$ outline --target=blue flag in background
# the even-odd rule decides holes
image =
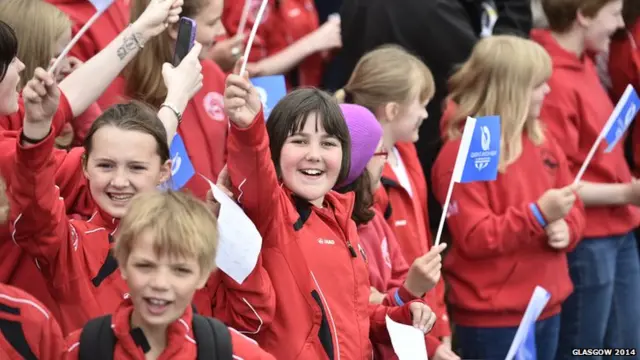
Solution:
[[[180,190],[195,174],[195,170],[189,158],[183,141],[179,134],[176,133],[171,144],[170,150],[170,154],[172,162],[171,175],[172,173],[172,181],[171,188],[174,190]]]
[[[640,108],[640,99],[637,93],[631,85],[628,85],[626,89],[607,122],[603,131],[605,131],[605,140],[607,143],[606,153],[612,152],[613,148],[622,137],[629,126],[634,119]]]
[[[251,81],[254,86],[260,95],[261,100],[263,105],[263,109],[265,121],[267,120],[272,110],[276,105],[287,93],[284,75],[275,75],[269,76],[252,78]]]
[[[534,321],[529,326],[523,342],[518,349],[515,355],[515,360],[537,360],[537,354],[535,338],[536,326],[535,318]]]
[[[491,181],[497,178],[500,155],[501,135],[500,116],[488,116],[476,118],[467,117],[454,169],[453,178],[454,182],[465,183],[476,181]]]
[[[90,3],[95,7],[97,12],[101,12],[107,9],[114,1],[115,0],[89,0]]]

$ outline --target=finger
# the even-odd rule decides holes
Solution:
[[[44,85],[41,81],[32,79],[29,84],[30,87],[36,95],[38,97],[44,97],[47,93],[47,91]]]
[[[55,84],[54,77],[53,79],[53,74],[48,73],[47,71],[40,67],[39,67],[35,69],[34,74],[34,79],[36,79],[41,82],[42,82],[47,86],[51,86]]]
[[[431,331],[437,319],[437,318],[434,312],[430,312],[430,315],[426,326],[425,333]]]
[[[217,183],[221,183],[219,184],[225,183],[228,177],[228,168],[226,164],[225,164],[223,168],[220,172],[218,176]]]
[[[230,85],[225,91],[225,96],[230,98],[237,97],[242,98],[246,98],[249,94],[248,90],[240,87],[236,85]]]
[[[412,317],[412,321],[413,327],[420,329],[420,325],[422,318],[422,314],[424,310],[423,307],[413,307],[411,313]]]
[[[225,108],[231,110],[240,108],[246,106],[246,100],[245,100],[241,98],[232,98],[226,101],[225,102]]]
[[[241,70],[244,59],[244,56],[240,56],[236,61],[234,65],[233,74],[239,75]]]

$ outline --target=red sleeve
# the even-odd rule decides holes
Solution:
[[[83,329],[80,329],[73,332],[66,337],[65,342],[65,349],[64,356],[61,358],[64,360],[78,360],[79,356],[79,346],[80,336]]]
[[[565,252],[569,252],[573,251],[583,237],[583,233],[586,226],[586,215],[584,205],[579,196],[576,196],[576,200],[573,207],[564,219],[569,227],[570,237],[570,242],[568,247],[563,250]],[[569,165],[564,154],[553,139],[549,139],[546,141],[553,141],[553,145],[555,150],[555,155],[558,160],[558,167],[556,188],[562,188],[572,183],[574,178],[569,168]]]
[[[74,274],[73,279],[79,277],[84,264],[82,260],[71,261],[75,256],[68,254],[77,254],[82,257],[85,251],[77,251],[77,247],[82,247],[84,242],[78,240],[78,235],[66,216],[65,204],[55,183],[56,167],[53,156],[54,137],[51,133],[47,138],[35,145],[26,147],[17,142],[16,147],[16,156],[8,194],[11,204],[11,228],[13,241],[29,254],[38,260],[43,273],[52,283],[53,287],[59,288],[68,281],[69,273]],[[63,260],[64,264],[58,264],[58,260]]]
[[[239,202],[248,216],[254,223],[261,234],[265,234],[273,221],[274,207],[279,202],[277,180],[269,149],[269,142],[261,111],[248,129],[241,129],[232,124],[227,140],[229,176]],[[269,276],[262,264],[261,254],[253,271],[241,285],[224,273],[220,275],[223,286],[216,291],[213,315],[236,329],[255,334],[271,323],[275,312],[275,293]],[[262,243],[263,251],[271,245],[267,243]]]
[[[257,30],[253,45],[249,55],[249,61],[254,62],[258,61],[286,47],[287,44],[275,46],[279,37],[270,29],[274,28],[272,19],[276,14],[276,9],[269,3],[266,8],[260,25]],[[235,36],[239,30],[240,22],[244,8],[245,0],[225,0],[223,10],[222,21],[226,31],[229,36]],[[245,37],[244,44],[246,45],[252,28],[259,9],[260,1],[250,1],[252,4],[249,11],[245,25],[244,31]],[[282,26],[281,23],[276,26]]]
[[[429,358],[433,358],[438,348],[442,343],[438,338],[430,333],[425,336],[425,337],[428,356]]]
[[[37,327],[37,331],[40,331],[41,336],[37,345],[39,349],[39,355],[38,359],[43,360],[58,360],[63,356],[66,347],[63,335],[59,325],[51,313],[49,312],[48,317]]]
[[[571,95],[571,91],[567,89],[555,79],[551,78],[549,85],[551,89],[550,93],[546,97],[541,110],[540,118],[545,124],[547,131],[556,141],[566,156],[569,163],[572,174],[577,174],[586,157],[580,149],[579,114],[576,112],[579,106]]]
[[[451,204],[457,204],[458,212],[447,217],[447,223],[458,248],[463,255],[470,259],[483,259],[499,256],[507,256],[515,252],[521,252],[524,247],[531,246],[545,234],[545,230],[537,221],[530,208],[530,204],[526,203],[508,207],[503,214],[495,214],[488,203],[487,182],[473,182],[471,183],[456,183],[452,191]],[[445,143],[432,170],[434,195],[440,204],[444,203],[453,171],[453,167],[460,141]]]
[[[368,304],[370,323],[370,338],[373,344],[378,344],[391,345],[391,343],[386,324],[386,316],[388,315],[390,319],[396,322],[409,325],[412,325],[412,316],[410,310],[410,303],[417,302],[425,303],[420,299],[405,304],[402,306],[387,306],[375,304]]]
[[[434,301],[434,311],[437,317],[437,321],[432,332],[437,338],[448,337],[452,335],[449,318],[447,311],[445,299],[445,284],[443,279],[441,278],[436,285],[435,289],[432,289]]]
[[[60,96],[58,108],[52,120],[52,130],[57,137],[65,124],[73,119],[73,114],[69,103],[64,93],[60,90]],[[9,115],[0,116],[0,128],[10,131],[16,131],[22,129],[25,114],[24,101],[21,94],[18,101],[19,107],[17,112]]]
[[[229,328],[232,340],[232,346],[234,355],[234,359],[237,358],[247,360],[276,360],[273,356],[261,348],[259,346],[255,341],[243,335],[234,329],[233,328]]]

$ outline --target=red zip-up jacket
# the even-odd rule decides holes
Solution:
[[[619,39],[613,38],[610,47],[608,69],[612,84],[612,93],[614,101],[618,101],[628,84],[631,84],[636,90],[640,88],[640,20],[637,20],[630,28],[628,32],[628,36]],[[636,177],[640,177],[640,126],[638,123],[640,120],[640,115],[638,115],[632,124],[631,137],[631,164],[633,172]]]
[[[193,314],[191,307],[187,307],[182,317],[170,324],[167,329],[167,346],[156,360],[195,360],[197,356],[197,346],[194,333],[191,326]],[[112,316],[112,329],[116,338],[114,353],[114,359],[123,360],[144,360],[145,356],[140,343],[145,340],[131,335],[131,327],[130,320],[134,307],[130,300],[125,300],[117,309]],[[263,350],[253,341],[233,329],[229,328],[231,336],[234,359],[255,360],[271,360],[275,358]],[[67,342],[68,348],[64,356],[64,360],[74,360],[79,359],[79,350],[81,329],[68,336]]]
[[[226,161],[226,137],[229,125],[224,111],[223,96],[226,76],[219,66],[210,60],[201,60],[203,80],[203,86],[187,104],[182,116],[182,120],[178,127],[177,132],[182,138],[191,162],[197,174],[185,185],[185,188],[189,190],[200,199],[205,199],[206,195],[210,188],[208,182],[198,175],[200,174],[215,182]],[[123,99],[132,98],[125,95],[126,89],[126,82],[120,82],[116,90]]]
[[[609,96],[600,81],[594,64],[589,56],[583,56],[581,60],[574,54],[561,47],[547,30],[534,30],[531,34],[532,38],[546,49],[553,61],[553,72],[548,82],[551,89],[544,101],[540,117],[563,150],[569,162],[571,172],[575,176],[584,162],[590,150],[614,108]],[[640,211],[633,205],[590,207],[586,208],[587,225],[583,235],[588,238],[599,238],[626,234],[636,228],[640,223]],[[599,183],[629,183],[632,179],[630,170],[625,158],[622,144],[617,144],[611,153],[605,153],[606,142],[602,142],[584,173],[583,180]]]
[[[128,25],[130,21],[129,6],[130,0],[114,0],[110,6],[95,22],[79,40],[77,44],[71,49],[70,54],[85,62],[98,53],[103,49],[121,33]],[[96,12],[95,7],[87,0],[45,0],[54,5],[70,17],[73,23],[72,31],[74,37]],[[122,86],[122,78],[116,78],[110,86],[103,94],[97,102],[102,109],[106,109],[112,104],[117,103],[121,101],[120,94],[118,88]]]
[[[53,316],[42,303],[26,292],[17,288],[0,283],[0,358],[7,360],[32,359],[47,360],[60,360],[65,350],[64,339],[58,324]]]
[[[237,199],[263,236],[261,258],[256,269],[264,265],[271,279],[270,291],[275,298],[275,314],[271,322],[265,322],[263,328],[253,332],[260,345],[278,359],[370,359],[372,355],[370,339],[375,343],[390,344],[384,320],[387,314],[395,321],[411,324],[411,317],[408,305],[393,308],[369,304],[370,285],[365,261],[366,255],[359,241],[355,224],[351,219],[354,202],[354,194],[342,195],[332,191],[325,195],[326,207],[318,208],[298,198],[279,184],[272,160],[262,110],[247,129],[241,129],[232,124],[227,142],[229,157],[228,168],[232,184],[237,185]],[[242,284],[242,292],[248,294],[255,292],[255,288]]]
[[[255,62],[276,54],[315,30],[319,27],[319,19],[313,0],[270,0],[263,15],[261,23],[257,31],[249,57],[249,62]],[[295,74],[288,74],[287,79],[290,86],[294,76],[297,80],[297,86],[319,86],[322,79],[323,67],[325,59],[321,53],[314,53],[303,60],[294,70]],[[228,34],[232,36],[238,33],[245,0],[225,0],[222,20]],[[251,0],[251,5],[244,31],[247,42],[262,1],[258,0]]]
[[[410,143],[397,143],[395,146],[399,153],[404,165],[412,187],[412,196],[400,184],[393,170],[388,163],[384,167],[381,181],[383,185],[377,193],[386,192],[383,196],[377,194],[376,199],[386,199],[387,202],[376,201],[376,206],[385,216],[389,225],[393,231],[406,261],[410,263],[427,253],[433,244],[430,232],[427,202],[427,186],[419,159],[414,144]],[[438,317],[436,324],[430,334],[438,338],[451,336],[450,324],[444,299],[444,282],[441,278],[435,288],[426,293],[426,300]]]
[[[394,234],[381,213],[376,208],[372,208],[375,215],[371,221],[358,227],[358,233],[362,245],[367,255],[367,262],[369,273],[369,279],[372,286],[386,294],[382,305],[401,306],[396,299],[396,293],[402,303],[406,303],[416,299],[404,286],[409,271],[409,267],[402,254]],[[374,344],[375,359],[393,360],[398,358],[394,351],[390,346],[379,344]],[[429,332],[426,337],[428,356],[432,357],[440,344],[439,340]]]
[[[15,243],[36,259],[46,278],[52,295],[60,305],[62,329],[67,333],[82,327],[89,319],[113,312],[123,299],[128,297],[126,284],[119,273],[115,259],[111,254],[112,236],[117,229],[118,221],[99,209],[88,221],[71,220],[67,218],[63,202],[54,183],[55,167],[52,152],[54,137],[50,134],[44,141],[31,147],[16,146],[16,157],[9,196],[11,203],[12,236]],[[222,302],[225,314],[236,314],[236,304],[245,310],[246,304],[230,295],[217,300]],[[202,315],[210,315],[209,292],[206,288],[206,306],[194,297],[194,302]],[[221,276],[222,286],[233,289],[238,284],[226,276]],[[246,323],[256,324],[257,320],[250,311],[242,319],[249,318]],[[268,303],[264,298],[255,297],[257,304]],[[258,283],[244,282],[248,286],[259,289]]]
[[[480,327],[507,327],[518,326],[536,286],[541,286],[552,295],[540,318],[544,319],[559,313],[563,302],[573,290],[569,275],[566,253],[573,250],[581,238],[585,224],[584,209],[579,198],[565,220],[568,224],[571,238],[569,248],[559,251],[549,247],[545,230],[537,221],[530,208],[530,204],[536,202],[548,189],[568,186],[573,180],[565,156],[552,137],[548,136],[543,145],[537,146],[526,136],[522,136],[522,155],[492,182],[455,183],[448,211],[447,223],[452,236],[452,246],[444,261],[444,272],[449,288],[449,300],[456,325]],[[460,143],[459,139],[445,142],[433,167],[433,191],[439,202],[444,203]]]

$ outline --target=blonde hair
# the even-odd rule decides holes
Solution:
[[[114,255],[120,264],[126,264],[136,240],[146,231],[151,231],[153,235],[154,249],[158,255],[165,255],[197,258],[202,272],[207,274],[214,270],[218,239],[217,220],[206,204],[189,194],[170,190],[165,192],[157,191],[140,193],[132,200],[126,214],[121,220],[115,242]]]
[[[0,19],[10,25],[15,31],[18,41],[18,51],[17,56],[25,65],[24,72],[26,76],[21,77],[19,85],[21,89],[31,77],[37,67],[47,68],[51,59],[55,56],[55,44],[63,34],[71,29],[72,23],[68,16],[53,5],[41,0],[2,0],[0,4]]]
[[[2,177],[0,177],[0,225],[3,225],[6,221],[8,217],[9,209],[9,202],[6,191],[6,185]]]
[[[349,102],[366,107],[375,114],[379,107],[390,102],[395,102],[405,105],[417,97],[421,102],[425,102],[432,98],[435,91],[435,87],[432,73],[422,61],[397,45],[385,45],[364,55],[357,64],[348,82],[343,89],[338,90],[335,95],[339,102]]]
[[[135,99],[140,100],[153,106],[158,109],[167,95],[167,90],[162,75],[162,65],[167,62],[171,63],[173,56],[173,50],[175,41],[169,36],[169,32],[165,30],[164,32],[149,40],[138,54],[129,64],[123,73],[126,80],[126,95]],[[185,17],[193,18],[212,0],[184,0],[180,16]],[[149,0],[132,0],[130,14],[132,23],[147,9]]]
[[[541,144],[544,140],[543,130],[539,119],[529,119],[531,92],[548,80],[552,71],[551,58],[541,46],[532,41],[509,35],[499,35],[481,39],[475,47],[469,59],[449,80],[450,93],[449,98],[457,106],[457,110],[447,124],[447,135],[450,140],[461,136],[462,124],[468,116],[482,116],[497,115],[501,117],[501,150],[500,169],[503,170],[520,156],[522,149],[521,136],[523,130],[535,144]]]

